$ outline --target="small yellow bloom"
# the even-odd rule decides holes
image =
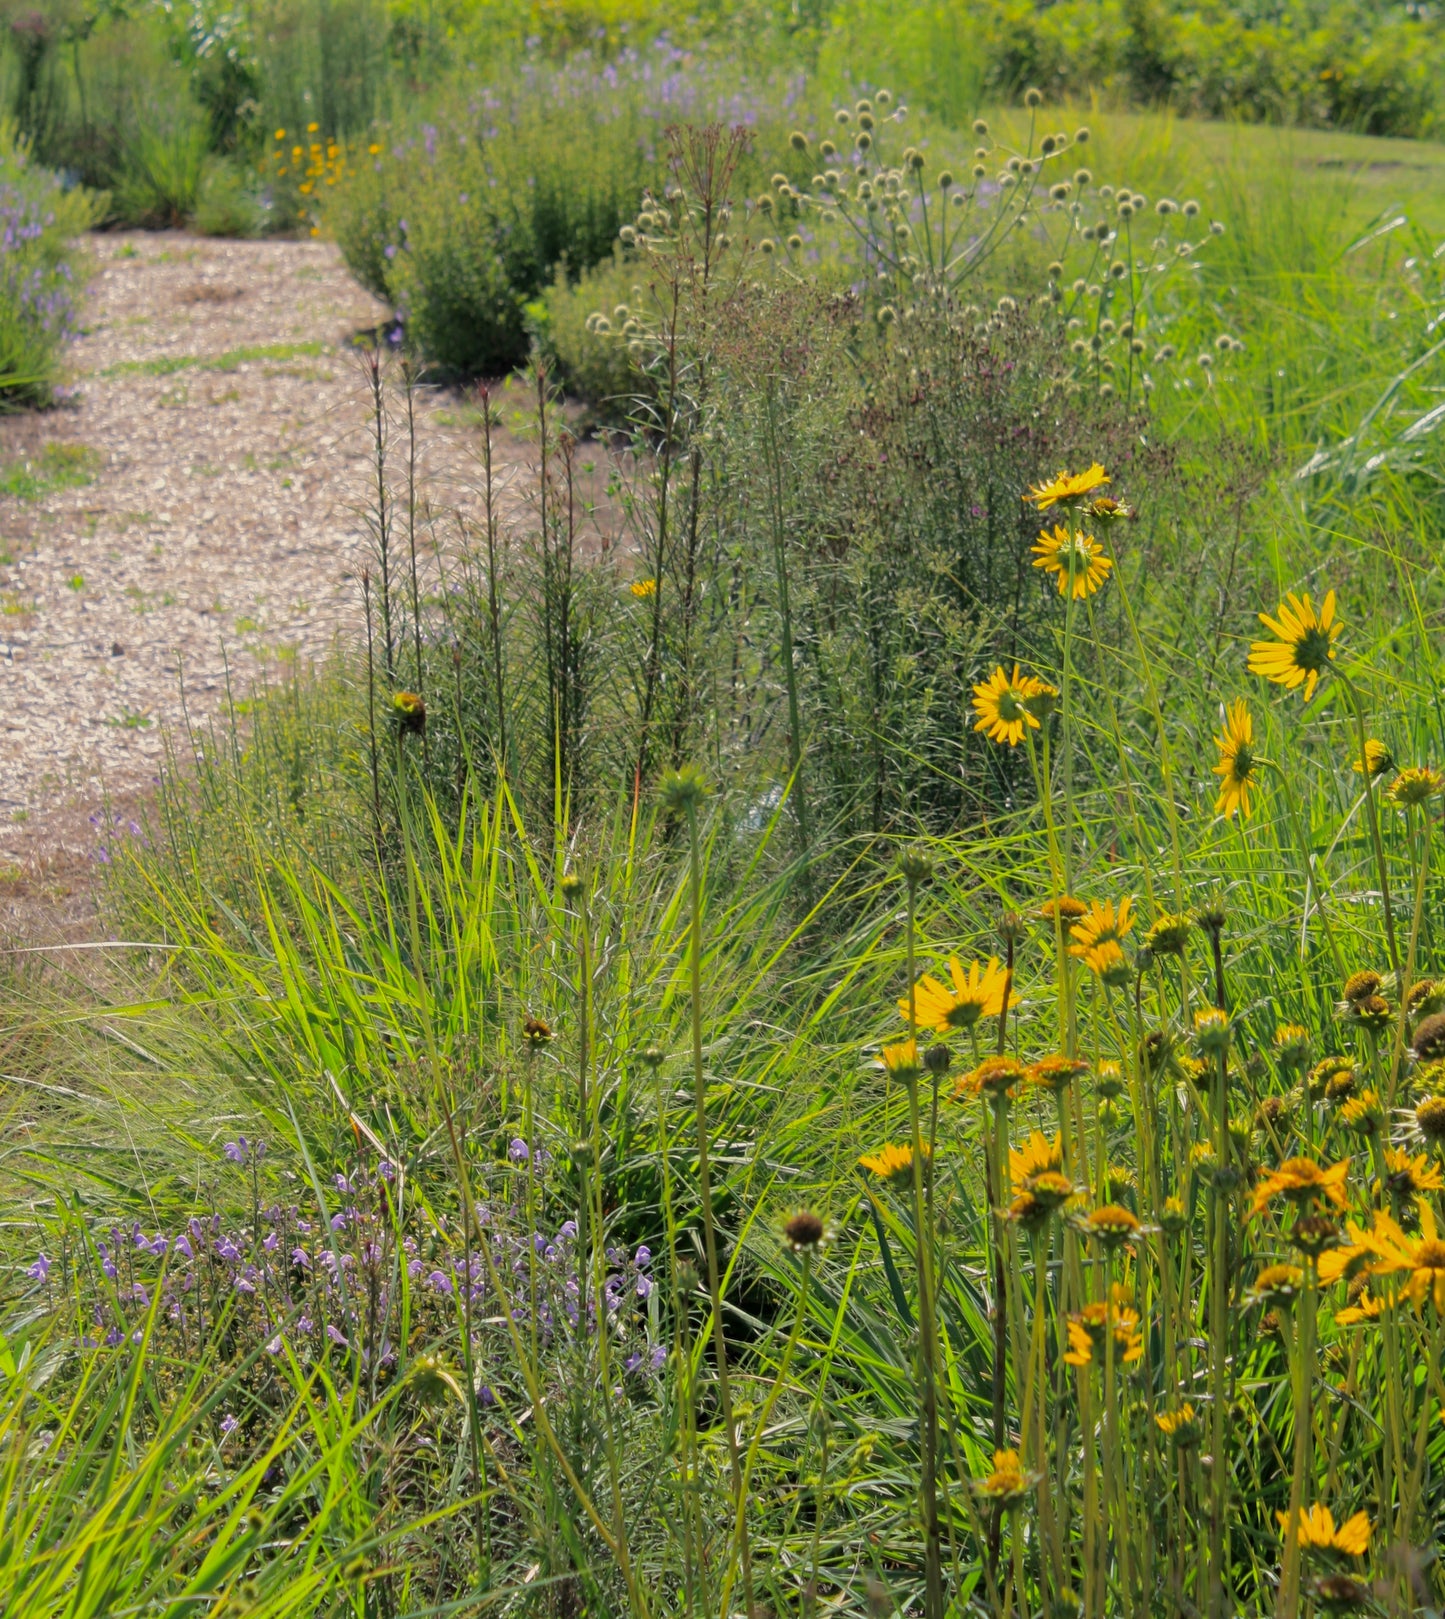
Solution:
[[[317,132],[319,128],[319,124],[313,122],[306,125],[306,132],[309,134],[313,134]]]
[[[636,599],[643,600],[650,599],[656,595],[657,587],[657,582],[655,578],[644,578],[632,582],[629,587],[631,593]]]
[[[1438,1165],[1433,1164],[1427,1154],[1422,1153],[1412,1157],[1407,1151],[1391,1148],[1384,1153],[1385,1170],[1384,1185],[1392,1197],[1418,1199],[1428,1192],[1445,1190],[1445,1180]]]
[[[1394,767],[1393,757],[1388,747],[1378,739],[1370,738],[1365,741],[1363,762],[1358,756],[1352,761],[1352,768],[1355,773],[1366,774],[1372,779],[1386,773]]]
[[[1070,504],[1090,495],[1111,481],[1100,464],[1096,463],[1079,475],[1061,471],[1053,478],[1030,488],[1022,499],[1036,505],[1041,511],[1056,505]]]
[[[1136,921],[1130,896],[1124,896],[1117,905],[1111,900],[1092,903],[1084,915],[1074,922],[1070,930],[1071,943],[1069,947],[1069,954],[1083,960],[1090,950],[1104,943],[1121,941],[1132,929]]]
[[[1035,1130],[1030,1133],[1028,1141],[1022,1149],[1008,1148],[1011,1177],[1014,1183],[1023,1185],[1036,1175],[1060,1171],[1062,1164],[1061,1136],[1057,1136],[1051,1141],[1039,1131]]]
[[[368,154],[374,157],[380,155],[383,149],[379,143],[373,143],[368,148]]]
[[[1081,1223],[1086,1234],[1098,1238],[1108,1248],[1130,1240],[1141,1232],[1141,1225],[1137,1217],[1127,1208],[1117,1204],[1106,1204],[1092,1211]]]
[[[1361,1510],[1336,1528],[1331,1511],[1320,1502],[1306,1510],[1301,1510],[1298,1517],[1298,1544],[1303,1548],[1337,1550],[1356,1557],[1366,1554],[1373,1526],[1367,1515]],[[1282,1536],[1288,1539],[1291,1521],[1288,1512],[1276,1512]]]
[[[1260,620],[1278,639],[1251,642],[1248,670],[1293,691],[1303,685],[1306,703],[1312,698],[1320,677],[1334,657],[1334,644],[1343,627],[1335,615],[1335,594],[1330,590],[1317,613],[1308,593],[1298,597],[1291,592],[1277,610],[1278,617],[1260,613]]]
[[[1027,1071],[1017,1059],[1007,1055],[997,1055],[986,1058],[969,1073],[958,1080],[954,1089],[955,1097],[982,1095],[1001,1097],[1009,1094],[1027,1078]]]
[[[275,139],[279,141],[284,139],[287,133],[283,127],[275,131]]]
[[[986,733],[995,743],[1017,746],[1023,739],[1027,729],[1039,729],[1040,723],[1028,705],[1039,683],[1031,677],[1021,675],[1016,663],[1012,675],[1006,675],[1002,666],[997,667],[986,683],[974,685],[974,711],[977,717],[974,730]]]
[[[1023,1472],[1017,1451],[1012,1450],[995,1451],[993,1470],[985,1479],[975,1481],[974,1488],[981,1495],[997,1501],[1005,1507],[1015,1505],[1022,1501],[1039,1480],[1039,1474]]]
[[[1445,791],[1445,776],[1435,769],[1421,766],[1402,770],[1386,790],[1386,796],[1401,810],[1424,806],[1429,800]]]
[[[911,1145],[887,1143],[877,1151],[860,1157],[859,1162],[860,1166],[882,1179],[889,1181],[912,1181],[914,1156]],[[922,1151],[924,1173],[929,1169],[930,1151],[928,1144],[924,1141]]]
[[[1185,1402],[1174,1411],[1157,1413],[1154,1421],[1161,1431],[1181,1445],[1196,1442],[1199,1436],[1199,1428],[1193,1403]]]
[[[1136,1364],[1143,1356],[1143,1341],[1139,1314],[1127,1303],[1128,1293],[1120,1284],[1115,1283],[1112,1288],[1110,1306],[1096,1302],[1085,1304],[1081,1310],[1070,1314],[1067,1321],[1069,1348],[1062,1357],[1066,1363],[1078,1367],[1086,1366],[1103,1357],[1106,1335],[1111,1328],[1123,1365]]]
[[[1440,1239],[1433,1208],[1427,1199],[1417,1204],[1421,1230],[1419,1238],[1412,1238],[1388,1215],[1381,1211],[1375,1212],[1373,1233],[1366,1240],[1379,1257],[1376,1269],[1386,1272],[1408,1272],[1404,1288],[1418,1309],[1423,1309],[1426,1299],[1432,1299],[1437,1312],[1445,1315],[1445,1242]]]
[[[1318,1197],[1327,1198],[1342,1209],[1347,1208],[1348,1196],[1345,1185],[1350,1159],[1344,1159],[1325,1170],[1304,1156],[1286,1159],[1277,1169],[1264,1175],[1256,1188],[1251,1207],[1251,1217],[1262,1212],[1274,1198],[1281,1195],[1296,1203],[1303,1204],[1312,1202]]]
[[[973,961],[966,972],[956,956],[948,961],[953,991],[929,975],[924,975],[915,987],[914,1003],[917,1024],[944,1033],[971,1027],[984,1017],[998,1017],[1002,1011],[1005,984],[1009,982],[1009,975],[996,958],[991,957],[985,967]],[[898,1002],[899,1011],[905,1019],[910,1015],[907,997]],[[1017,1006],[1020,997],[1010,988],[1009,1007]]]
[[[1056,575],[1059,593],[1080,601],[1097,592],[1106,581],[1113,564],[1093,536],[1057,524],[1053,530],[1041,532],[1033,547],[1035,555],[1034,567]]]
[[[1229,820],[1238,811],[1245,820],[1253,813],[1249,795],[1256,784],[1257,757],[1254,751],[1252,718],[1243,699],[1237,699],[1228,706],[1223,732],[1214,739],[1221,755],[1214,771],[1222,780],[1215,808],[1217,814]]]

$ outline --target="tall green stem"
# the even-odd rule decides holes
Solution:
[[[936,1469],[937,1443],[936,1331],[932,1269],[932,1245],[924,1183],[924,1146],[918,1088],[921,1069],[917,1057],[915,930],[917,877],[907,876],[906,952],[909,994],[909,1041],[914,1045],[913,1060],[907,1065],[907,1091],[910,1114],[913,1193],[920,1318],[919,1356],[920,1372],[921,1459],[920,1500],[924,1534],[926,1619],[943,1619],[944,1607],[941,1536],[938,1517]]]
[[[689,964],[692,1049],[700,1199],[720,1401],[728,1448],[735,1506],[741,1526],[738,1541],[744,1591],[744,1613],[750,1617],[753,1612],[752,1570],[741,1463],[735,1426],[722,1309],[722,1298],[712,1195],[702,1038],[700,972],[702,917],[700,848],[695,799],[689,797],[686,807],[689,836],[689,882],[691,918]]]
[[[1380,887],[1388,950],[1392,968],[1398,975],[1400,964],[1394,927],[1387,868],[1374,793],[1374,779],[1368,767],[1367,752],[1367,736],[1363,706],[1353,681],[1340,669],[1339,677],[1349,697],[1356,719],[1357,735],[1367,814]]]

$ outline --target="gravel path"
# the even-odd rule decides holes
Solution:
[[[238,690],[280,660],[315,657],[359,617],[358,571],[367,546],[359,508],[367,488],[368,420],[360,362],[346,340],[387,313],[350,280],[333,245],[307,242],[226,242],[172,234],[115,234],[91,240],[98,267],[90,293],[88,330],[72,351],[77,397],[65,409],[0,420],[0,928],[38,901],[58,904],[84,883],[103,837],[92,823],[107,797],[124,812],[153,783],[165,729],[181,721],[181,683],[193,719],[223,701],[227,663]],[[423,471],[448,504],[466,504],[473,463],[453,398],[431,396],[420,410]],[[521,447],[504,435],[498,451],[504,469],[522,460]]]

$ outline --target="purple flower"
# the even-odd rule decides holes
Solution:
[[[667,1358],[667,1349],[663,1344],[657,1344],[651,1352],[650,1363],[653,1370],[659,1370],[664,1365]]]
[[[48,1276],[51,1264],[47,1256],[42,1252],[32,1264],[28,1267],[27,1274],[33,1281],[45,1281]]]
[[[223,1418],[220,1425],[221,1432],[224,1436],[228,1436],[239,1426],[238,1419],[233,1415],[228,1413]]]
[[[299,1247],[292,1249],[291,1258],[292,1264],[309,1270],[311,1262],[309,1256],[304,1248]]]
[[[266,1347],[268,1353],[274,1356],[280,1353],[283,1341],[281,1336],[277,1335],[269,1341]]]
[[[175,1240],[175,1250],[189,1260],[194,1259],[194,1253],[190,1242],[186,1236],[182,1235]]]
[[[238,1140],[225,1143],[223,1150],[225,1157],[238,1164],[242,1164],[247,1161],[249,1145],[245,1137],[241,1136]]]
[[[640,1274],[636,1281],[636,1293],[638,1297],[645,1300],[651,1295],[654,1285],[650,1278]]]
[[[326,1335],[333,1344],[344,1347],[349,1346],[346,1338],[334,1324],[327,1323]]]
[[[428,1284],[437,1292],[449,1294],[452,1290],[452,1284],[449,1278],[440,1270],[433,1270],[427,1277]]]
[[[530,1155],[527,1143],[520,1138],[513,1138],[508,1149],[508,1158],[515,1163],[524,1163],[529,1159]]]
[[[645,1244],[639,1246],[634,1257],[634,1263],[640,1268],[644,1268],[649,1265],[652,1257],[650,1248]]]
[[[482,1406],[489,1407],[496,1405],[496,1397],[490,1386],[483,1384],[478,1391],[478,1401]]]

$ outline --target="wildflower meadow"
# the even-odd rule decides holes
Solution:
[[[668,1619],[1433,1615],[1445,1608],[1445,896],[1439,316],[1445,248],[1429,196],[1381,215],[1365,178],[1305,170],[1263,131],[1231,167],[1190,125],[1065,102],[1033,85],[950,124],[896,82],[742,70],[678,45],[586,40],[501,82],[478,69],[450,120],[398,105],[359,131],[277,116],[253,158],[292,231],[328,237],[392,315],[346,353],[368,423],[354,518],[368,540],[353,635],[169,741],[134,834],[107,846],[94,941],[0,956],[0,1613],[11,1617],[487,1615]],[[448,512],[417,464],[417,400],[444,387],[471,451],[477,502]],[[63,257],[15,293],[47,333],[75,320]],[[497,469],[503,431],[526,445],[525,477]]]

